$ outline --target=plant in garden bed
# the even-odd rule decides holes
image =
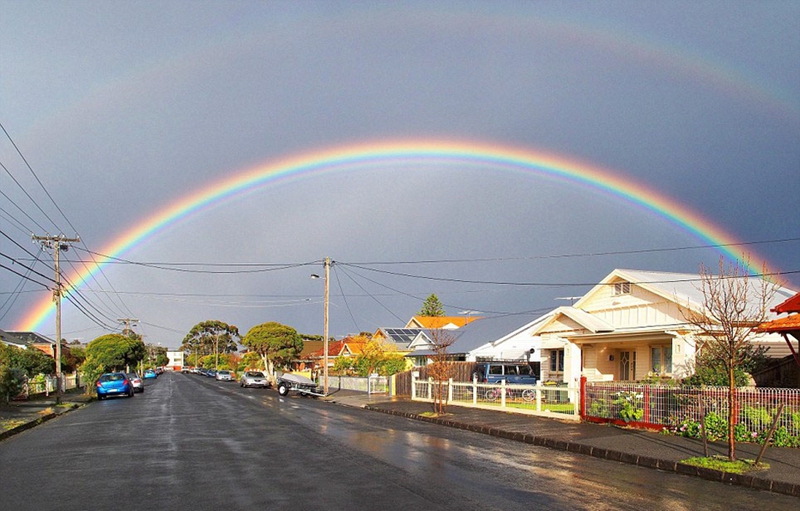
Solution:
[[[754,460],[740,460],[730,461],[727,457],[715,456],[713,457],[697,457],[691,458],[681,461],[681,463],[688,465],[722,471],[728,473],[741,474],[753,471],[768,469],[769,465],[763,462],[758,465],[756,465]]]
[[[613,401],[613,405],[618,408],[618,416],[626,422],[637,421],[641,420],[644,414],[644,410],[641,408],[643,396],[641,393],[631,392],[619,392],[616,399]]]
[[[610,418],[608,400],[600,398],[594,398],[591,403],[588,410],[588,415],[593,417],[606,418]]]

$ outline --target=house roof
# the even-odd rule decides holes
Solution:
[[[563,306],[558,308],[553,312],[552,316],[557,317],[560,313],[568,317],[588,330],[592,333],[602,333],[613,332],[616,328],[605,321],[581,309],[570,306]]]
[[[574,304],[574,308],[580,308],[596,294],[602,288],[616,282],[625,281],[630,282],[675,303],[695,309],[700,308],[704,298],[699,274],[694,274],[622,269],[615,269],[597,285]],[[779,286],[768,304],[769,307],[774,307],[796,293],[794,290]],[[751,296],[758,296],[761,279],[754,277],[749,277],[748,284],[752,290]]]
[[[413,316],[411,320],[407,323],[406,328],[413,328],[415,324],[419,328],[433,329],[448,328],[460,328],[481,318],[477,316]]]
[[[773,308],[772,310],[777,313],[800,313],[800,293],[798,293],[783,302]]]
[[[387,342],[394,344],[398,349],[403,350],[410,349],[415,340],[417,340],[422,334],[423,338],[429,339],[429,337],[427,329],[415,328],[381,328],[377,331],[385,338]]]
[[[12,341],[16,344],[23,346],[27,346],[29,344],[40,344],[55,345],[55,341],[35,332],[11,331],[3,331],[4,342],[5,340]]]
[[[452,333],[457,338],[447,351],[452,354],[467,354],[487,344],[496,344],[517,334],[526,329],[531,327],[547,318],[549,314],[545,316],[521,315],[507,315],[491,317],[485,317],[471,323]]]
[[[24,349],[27,347],[27,343],[20,339],[16,336],[8,332],[0,330],[0,342],[4,343],[4,344]]]
[[[783,332],[800,331],[800,314],[793,314],[786,317],[780,318],[761,324],[755,329],[760,332]]]
[[[328,357],[337,357],[344,354],[357,355],[361,354],[363,352],[363,348],[366,342],[362,340],[355,340],[351,338],[346,338],[339,341],[329,341],[328,346]],[[324,357],[324,345],[323,347],[306,355],[307,358],[319,358]]]

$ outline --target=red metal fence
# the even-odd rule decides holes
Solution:
[[[728,389],[724,387],[692,387],[653,385],[619,382],[584,382],[582,386],[581,414],[584,420],[613,423],[660,430],[667,428],[678,430],[706,424],[707,432],[723,431],[728,418],[729,402]],[[784,434],[800,438],[800,389],[772,388],[738,388],[736,392],[737,402],[735,415],[739,440],[764,438],[782,404],[784,409],[778,418],[777,428]]]

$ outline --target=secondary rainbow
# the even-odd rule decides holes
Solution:
[[[732,259],[740,259],[741,255],[734,252],[729,247],[737,242],[733,237],[720,228],[678,202],[603,168],[554,154],[494,144],[456,141],[405,140],[350,145],[315,151],[270,162],[239,173],[182,197],[132,227],[100,251],[109,257],[88,266],[76,276],[70,277],[75,287],[81,286],[114,257],[118,257],[168,227],[192,215],[198,214],[213,206],[283,180],[299,179],[304,176],[311,177],[324,173],[371,166],[378,168],[387,164],[432,162],[476,166],[522,173],[566,181],[623,198],[632,204],[641,207],[674,223],[704,242],[721,246],[720,251]],[[36,304],[16,328],[23,331],[38,331],[54,312],[54,305],[48,296]]]

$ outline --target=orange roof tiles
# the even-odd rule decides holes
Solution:
[[[800,292],[775,307],[772,310],[777,313],[790,313],[795,312],[800,313]]]
[[[449,324],[453,324],[459,328],[480,318],[476,316],[415,316],[412,318],[424,328],[433,329],[441,328]]]
[[[757,328],[758,331],[763,332],[783,332],[796,331],[800,330],[800,314],[792,314],[787,317],[776,319],[772,321],[760,324]]]

